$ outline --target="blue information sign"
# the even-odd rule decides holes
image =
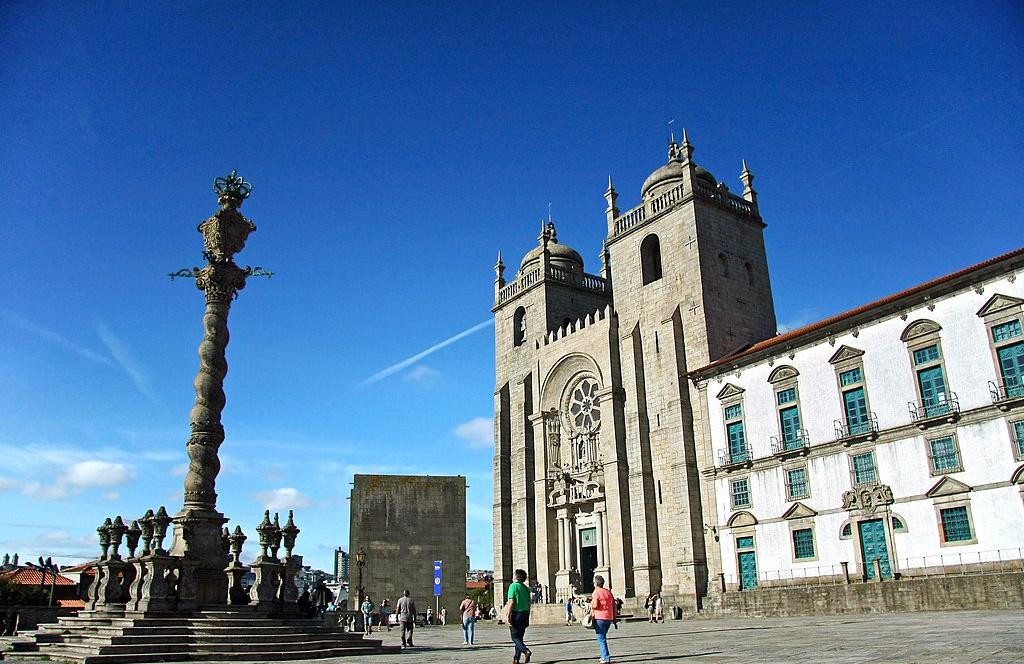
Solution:
[[[441,587],[442,561],[434,561],[433,591],[434,596],[439,597],[441,594]]]

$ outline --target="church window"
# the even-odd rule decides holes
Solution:
[[[989,387],[995,401],[1024,397],[1024,337],[1024,300],[996,293],[978,314],[984,318],[989,334],[989,342],[996,368],[997,381]]]
[[[896,516],[891,516],[891,524],[894,532],[907,532],[907,528],[904,522],[900,517]]]
[[[745,478],[731,481],[730,487],[732,509],[747,508],[751,506],[751,500],[749,486],[749,480]]]
[[[856,486],[863,486],[877,484],[877,474],[873,452],[866,453],[857,455],[851,457],[851,461],[854,484]]]
[[[945,542],[954,542],[965,541],[973,539],[972,531],[968,514],[967,507],[963,506],[959,506],[940,510],[943,540]]]
[[[786,474],[786,482],[787,496],[788,500],[794,500],[802,498],[807,498],[809,494],[806,467],[787,469]]]
[[[661,279],[662,275],[662,264],[660,246],[660,242],[657,235],[652,234],[645,237],[640,246],[642,282],[645,285]]]
[[[796,388],[787,388],[789,389],[782,390],[777,393],[777,399],[778,405],[783,405],[795,402],[796,400]]]
[[[813,531],[811,528],[802,528],[797,530],[792,530],[792,535],[794,551],[794,558],[798,560],[803,559],[815,558]]]
[[[514,346],[518,347],[522,345],[526,338],[527,328],[526,315],[526,311],[524,307],[520,307],[516,309],[513,318],[513,327],[514,325],[513,336]]]
[[[997,342],[1001,341],[1005,341],[1022,335],[1022,328],[1020,320],[1013,320],[1013,321],[992,327],[992,332],[993,340]]]
[[[599,409],[600,403],[600,398],[597,394],[598,389],[595,381],[588,379],[584,379],[574,388],[569,403],[569,416],[576,428],[585,430],[596,429],[600,423],[601,414]]]
[[[932,475],[962,471],[961,463],[956,441],[954,436],[948,435],[928,441],[929,449],[929,457]]]

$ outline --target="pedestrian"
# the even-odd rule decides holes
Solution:
[[[372,614],[375,607],[369,596],[366,597],[360,608],[363,617],[364,627],[364,631],[368,634],[372,634]]]
[[[517,568],[514,572],[514,581],[509,587],[507,593],[508,602],[505,607],[506,619],[509,625],[511,638],[515,648],[513,659],[514,664],[519,664],[521,656],[524,664],[529,663],[533,652],[524,643],[525,631],[529,625],[529,620],[531,604],[531,591],[525,584],[527,577],[526,571]]]
[[[492,606],[490,609],[489,614],[489,619],[494,620],[498,619],[498,611],[496,606]]]
[[[659,592],[656,596],[655,601],[655,622],[664,622],[663,599]]]
[[[566,625],[569,626],[571,625],[574,619],[573,606],[573,602],[571,597],[567,599],[565,605],[565,615]]]
[[[433,609],[428,606],[425,617],[425,622],[429,625],[433,625],[434,620],[434,616]]]
[[[459,610],[460,615],[464,632],[464,641],[463,645],[473,645],[475,633],[475,622],[479,613],[479,609],[474,601],[468,593],[460,605]]]
[[[304,586],[302,592],[297,601],[300,617],[307,618],[311,617],[311,596],[308,587]]]
[[[333,598],[333,594],[327,587],[324,581],[322,580],[317,582],[311,597],[311,602],[316,610],[316,615],[322,617],[326,610],[326,606]]]
[[[439,613],[439,622],[441,626],[445,626],[446,624],[447,612],[446,607],[441,607]]]
[[[412,637],[415,625],[416,608],[415,603],[410,596],[410,591],[405,589],[402,597],[396,602],[396,611],[398,620],[401,626],[402,647],[413,647]]]
[[[648,613],[648,620],[650,623],[654,623],[656,614],[655,611],[655,594],[653,593],[648,595],[645,601],[644,607]]]
[[[483,611],[482,611],[480,606],[476,606],[475,616],[475,620],[480,621],[483,617]]]
[[[389,614],[391,613],[391,609],[389,600],[385,598],[381,602],[379,609],[380,619],[380,626],[386,626],[388,632],[392,631],[389,619]]]
[[[615,599],[610,590],[604,588],[605,579],[599,575],[594,575],[594,581],[595,589],[592,597],[591,606],[595,632],[599,647],[600,663],[611,663],[611,657],[607,644],[607,632],[616,619]]]

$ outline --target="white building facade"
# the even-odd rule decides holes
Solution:
[[[735,590],[780,584],[821,581],[823,577],[888,578],[982,568],[1021,558],[1024,545],[1024,333],[1024,250],[1018,250],[802,329],[765,340],[689,375],[701,395],[706,426],[702,473],[708,549],[720,566],[717,590]]]

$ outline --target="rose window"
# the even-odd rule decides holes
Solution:
[[[600,398],[597,394],[597,385],[593,380],[585,379],[574,388],[569,401],[569,416],[575,427],[586,430],[596,428],[600,423]]]

